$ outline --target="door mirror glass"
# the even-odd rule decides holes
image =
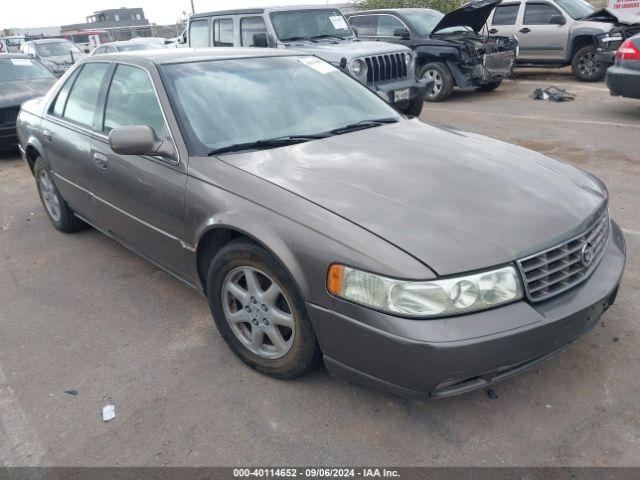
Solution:
[[[268,38],[266,33],[257,33],[253,35],[253,44],[252,46],[256,47],[265,48],[269,47]]]
[[[555,25],[564,25],[566,24],[566,20],[563,16],[559,14],[555,14],[550,17],[549,22],[550,24]]]
[[[157,138],[154,131],[150,126],[144,125],[134,125],[132,126],[118,127],[111,130],[109,134],[109,140],[110,146],[114,153],[122,155],[141,155],[158,156],[166,158],[175,158],[175,151],[173,145],[170,141],[163,141]]]
[[[396,28],[393,33],[394,37],[398,37],[403,39],[407,39],[410,38],[410,32],[405,28]]]

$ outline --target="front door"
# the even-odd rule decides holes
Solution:
[[[135,66],[120,64],[114,70],[105,101],[101,136],[95,139],[92,145],[92,187],[96,211],[102,222],[102,226],[117,239],[149,259],[180,276],[184,276],[186,269],[183,264],[181,240],[184,236],[184,200],[186,180],[186,164],[179,159],[165,159],[157,157],[118,155],[111,150],[107,135],[113,128],[135,125],[149,125],[160,140],[172,138],[151,77],[147,70]]]
[[[517,34],[520,46],[519,60],[526,61],[555,63],[564,61],[566,57],[569,34],[569,22],[564,14],[555,6],[549,3],[535,1],[526,3],[520,27]],[[554,24],[551,19],[559,16],[564,18],[566,23],[562,25]]]

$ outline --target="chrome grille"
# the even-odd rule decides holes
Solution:
[[[401,80],[407,78],[407,67],[404,54],[400,53],[379,55],[364,58],[367,68],[367,84],[376,84]]]
[[[609,228],[610,222],[608,212],[606,212],[582,234],[572,239],[545,251],[517,261],[517,263],[523,278],[527,297],[534,302],[545,300],[571,288],[585,280],[592,272],[598,264],[604,253],[609,235]]]
[[[6,126],[10,126],[15,125],[18,115],[20,107],[12,107],[8,108],[0,109],[0,125]]]

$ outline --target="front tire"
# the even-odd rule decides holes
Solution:
[[[433,85],[430,90],[428,90],[425,96],[425,100],[433,102],[440,102],[445,100],[451,96],[454,86],[454,80],[452,75],[448,68],[445,64],[438,62],[433,62],[425,65],[420,69],[418,74],[419,78],[433,80]]]
[[[220,333],[231,349],[245,364],[262,373],[278,378],[290,379],[302,376],[314,368],[320,360],[320,349],[302,298],[285,270],[266,250],[249,240],[237,240],[226,245],[215,256],[208,270],[206,291],[214,320]]]
[[[593,45],[588,45],[578,50],[572,60],[572,72],[575,78],[580,81],[589,82],[594,82],[602,80],[606,73],[606,65],[596,61],[596,47]]]
[[[34,174],[39,195],[46,213],[54,227],[58,230],[65,233],[72,233],[82,229],[86,225],[81,220],[74,216],[73,212],[67,204],[60,194],[53,181],[51,173],[42,160],[39,157],[34,164]]]

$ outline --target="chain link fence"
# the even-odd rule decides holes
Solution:
[[[152,25],[142,26],[120,27],[100,29],[106,32],[105,38],[102,42],[109,41],[125,41],[134,38],[174,38],[179,36],[185,28],[185,24],[175,24],[171,25]]]

